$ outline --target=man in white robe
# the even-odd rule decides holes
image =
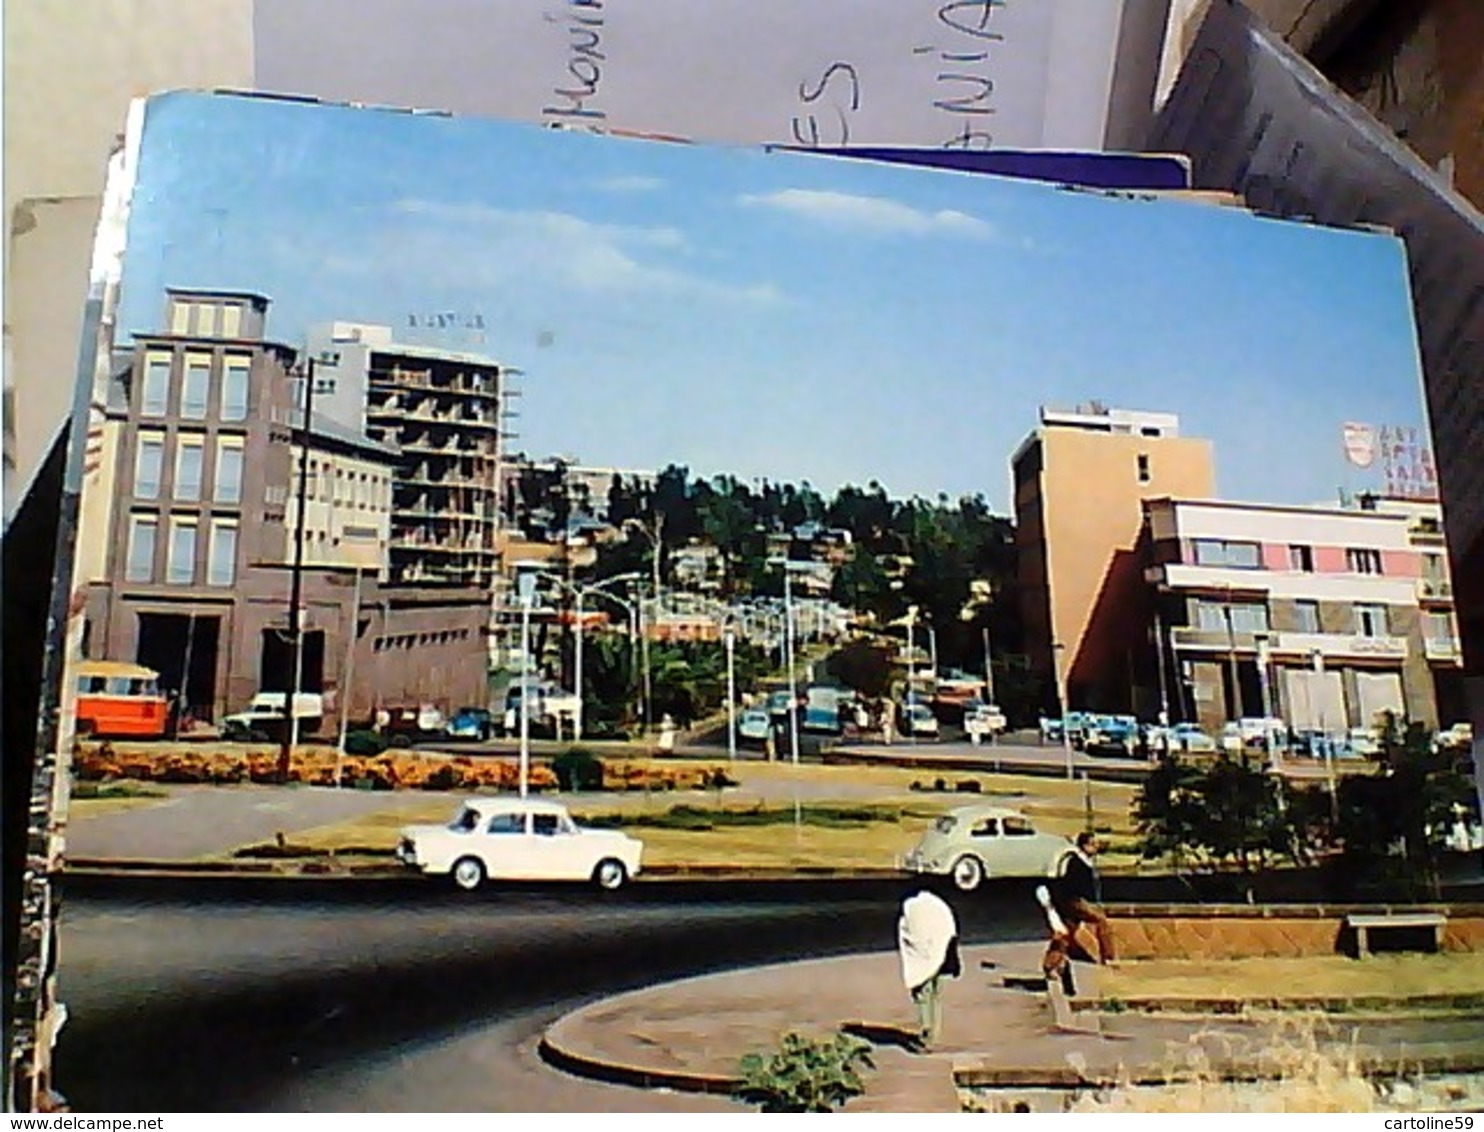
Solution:
[[[903,903],[898,925],[898,942],[903,981],[918,1009],[919,1021],[919,1040],[915,1048],[928,1049],[939,1039],[942,1027],[941,982],[944,977],[957,977],[961,972],[957,943],[958,930],[955,915],[950,905],[934,891],[929,878],[920,878],[915,881]]]

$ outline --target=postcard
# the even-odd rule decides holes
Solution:
[[[54,1034],[47,1085],[81,1111],[1108,1111],[1198,1104],[1180,1064],[1209,1077],[1202,1104],[1245,1109],[1271,1089],[1323,1081],[1294,1105],[1424,1109],[1479,1077],[1447,1078],[1427,1043],[1484,1041],[1478,1013],[1419,1021],[1431,995],[1475,996],[1481,919],[1465,905],[1437,910],[1481,832],[1462,770],[1461,668],[1402,243],[1387,235],[1289,223],[1195,202],[1116,199],[1007,178],[813,154],[679,144],[471,118],[184,91],[148,100],[133,115],[102,231],[78,468],[83,477],[63,715],[66,898],[53,963],[67,1024]],[[1375,1002],[1377,1018],[1340,1018],[1333,1002]],[[799,1085],[803,1064],[832,1066],[823,1087]],[[1407,917],[1369,913],[1414,899]]]

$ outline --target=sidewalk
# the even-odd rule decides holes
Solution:
[[[894,951],[786,964],[680,981],[610,998],[567,1015],[548,1029],[541,1048],[548,1061],[571,1072],[641,1087],[729,1093],[743,1053],[772,1050],[786,1030],[826,1038],[845,1027],[873,1040],[876,1069],[867,1078],[865,1095],[848,1104],[847,1111],[956,1112],[961,1108],[960,1087],[981,1086],[1005,1109],[1022,1098],[1036,1110],[1058,1111],[1079,1089],[1118,1082],[1157,1083],[1199,1064],[1249,1075],[1273,1064],[1273,1050],[1281,1040],[1277,1023],[1122,1015],[1105,1019],[1102,1034],[1057,1032],[1045,992],[1006,988],[1003,976],[1036,972],[1042,945],[1027,943],[964,948],[964,975],[944,990],[944,1038],[931,1054],[909,1054],[898,1042],[915,1026],[915,1011],[901,981]],[[1484,1067],[1484,1023],[1471,1020],[1454,1028],[1410,1021],[1337,1024],[1332,1041],[1381,1066],[1404,1063],[1433,1070]],[[1078,964],[1079,993],[1094,993],[1096,968]],[[1075,1024],[1095,1027],[1092,1014],[1078,1013]]]

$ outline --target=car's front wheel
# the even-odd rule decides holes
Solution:
[[[624,886],[628,879],[628,873],[625,865],[617,859],[609,858],[600,862],[594,869],[593,880],[597,887],[605,891],[614,891]]]
[[[977,889],[984,879],[984,867],[978,858],[970,855],[965,855],[958,858],[952,866],[951,875],[955,887],[961,892],[971,892]]]
[[[484,865],[477,857],[467,856],[456,861],[451,871],[452,880],[456,887],[463,891],[471,892],[479,888],[486,878]]]

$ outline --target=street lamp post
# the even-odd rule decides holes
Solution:
[[[728,750],[729,760],[735,761],[737,752],[736,744],[737,740],[735,711],[736,707],[735,672],[734,664],[735,636],[733,629],[729,624],[725,631],[724,640],[726,652],[728,724]]]
[[[918,608],[914,605],[909,607],[906,620],[907,634],[907,681],[906,696],[908,733],[909,745],[916,745],[916,722],[912,712],[915,702],[915,637],[914,630]]]
[[[986,703],[991,704],[997,703],[995,696],[990,630],[987,625],[983,630],[983,636],[986,682]]]
[[[528,796],[530,752],[530,735],[529,731],[531,690],[530,671],[530,617],[536,581],[534,572],[521,573],[518,578],[518,598],[521,609],[521,650],[522,654],[521,673],[522,688],[520,702],[519,739],[519,794],[522,799]]]
[[[1053,646],[1053,659],[1054,673],[1058,686],[1058,693],[1062,714],[1062,725],[1061,729],[1066,769],[1066,776],[1069,781],[1075,780],[1074,755],[1068,722],[1070,711],[1068,699],[1068,679],[1061,660],[1065,653],[1065,645],[1056,642]]]

